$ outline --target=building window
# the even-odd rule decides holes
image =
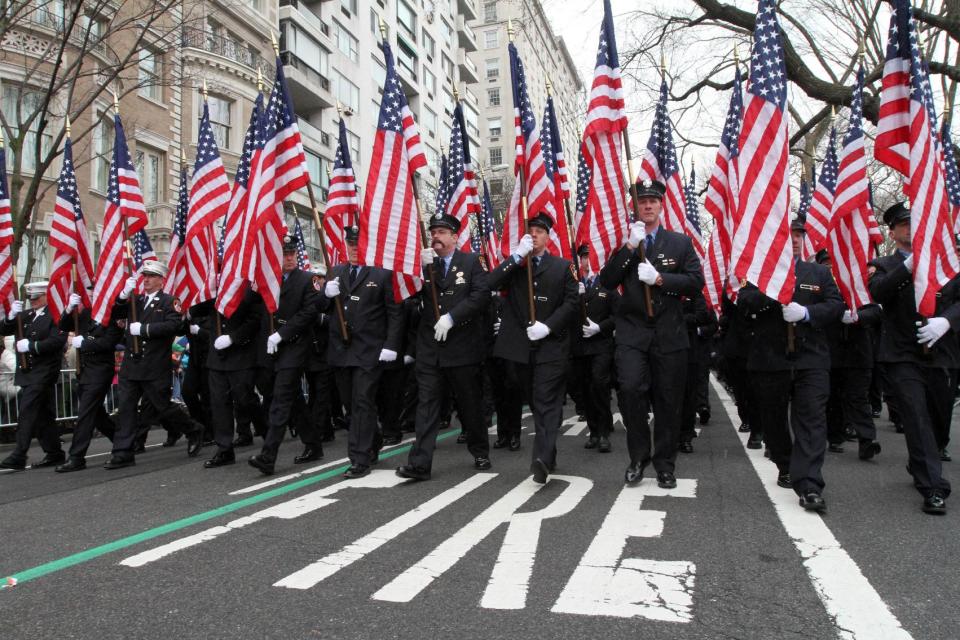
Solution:
[[[397,0],[397,19],[400,26],[415,42],[417,34],[416,11],[408,5],[404,0]]]
[[[500,93],[500,88],[488,88],[487,91],[488,102],[488,106],[501,106]]]
[[[263,0],[247,0],[247,5],[256,12],[261,13],[263,12]]]
[[[438,118],[437,114],[427,107],[424,107],[422,117],[423,123],[422,125],[425,131],[431,136],[435,136],[437,130]]]
[[[453,37],[453,29],[445,19],[441,17],[441,32],[443,36],[443,39],[448,48],[452,45]]]
[[[337,45],[340,51],[352,61],[359,62],[359,55],[358,50],[359,44],[357,39],[345,28],[335,21]]]
[[[373,110],[372,111],[372,119],[377,122],[379,121],[381,104],[375,100],[373,100],[372,103]]]
[[[347,133],[348,144],[350,148],[352,162],[359,164],[361,163],[360,146],[360,137],[348,130]]]
[[[491,23],[497,21],[497,3],[494,1],[488,1],[484,3],[483,11],[484,19],[484,23]]]
[[[312,37],[288,24],[284,37],[284,45],[302,62],[325,78],[329,78],[329,53]]]
[[[491,178],[488,183],[489,189],[492,196],[497,196],[502,194],[504,190],[504,180],[501,178]]]
[[[502,132],[502,120],[500,117],[488,119],[488,128],[489,136],[493,137],[500,136]]]
[[[138,78],[139,86],[139,95],[158,101],[162,99],[162,93],[160,84],[162,76],[161,73],[161,53],[145,48],[140,50],[139,55],[139,74]]]
[[[452,79],[454,78],[454,65],[452,61],[446,54],[441,54],[441,64],[442,70],[446,77]]]
[[[487,59],[485,62],[486,78],[489,80],[493,80],[498,79],[500,74],[499,63],[499,59],[493,58],[495,59]]]
[[[386,68],[383,62],[381,62],[375,58],[373,58],[374,65],[373,66],[373,71],[374,77],[381,94],[382,94],[385,85],[386,73]]]
[[[418,78],[418,62],[416,54],[401,40],[399,40],[397,50],[397,61],[400,67],[406,70],[416,82]]]
[[[81,38],[86,36],[87,40],[87,47],[91,49],[98,48],[106,32],[106,21],[90,14],[85,14],[82,18],[82,27]]]
[[[159,203],[163,193],[164,159],[164,153],[144,147],[137,147],[134,158],[134,164],[136,168],[145,206],[153,205]]]
[[[359,88],[354,84],[345,78],[341,73],[334,71],[335,90],[335,94],[338,100],[345,106],[349,108],[355,113],[359,110]]]
[[[358,0],[341,0],[341,6],[343,11],[355,15],[358,13]]]
[[[436,96],[437,82],[436,77],[428,68],[425,63],[423,66],[423,83],[431,96]]]
[[[445,89],[443,93],[444,93],[444,107],[447,114],[452,115],[454,111],[455,107],[455,102],[453,96],[449,91]],[[446,139],[446,137],[443,138]]]
[[[436,46],[435,41],[427,32],[425,28],[422,31],[422,36],[421,41],[425,55],[428,60],[432,61],[435,54],[435,48]]]
[[[208,101],[209,113],[211,126],[218,148],[223,149],[229,149],[231,138],[231,119],[232,101],[216,96],[209,96]]]
[[[98,121],[93,130],[92,143],[92,159],[94,167],[93,186],[99,192],[106,193],[108,189],[109,167],[111,162],[113,139],[113,124],[111,120],[105,113],[101,112],[98,116]]]
[[[489,150],[489,157],[490,165],[494,167],[503,164],[502,148],[498,147],[491,147]]]
[[[498,48],[499,44],[499,30],[489,30],[484,33],[484,48],[489,50]]]
[[[34,173],[37,167],[38,159],[36,152],[36,139],[40,117],[33,117],[39,114],[42,104],[43,93],[42,92],[5,84],[3,88],[2,99],[2,111],[6,115],[11,131],[11,136],[20,137],[20,130],[19,123],[33,118],[23,140],[21,150],[20,167],[24,172]],[[52,148],[52,135],[48,133],[43,133],[41,139],[41,156],[45,158]],[[8,169],[12,170],[15,163],[14,153],[7,153],[6,160]]]
[[[328,168],[332,171],[332,164],[324,158],[308,150],[305,150],[308,172],[312,184],[325,190],[329,188],[329,179],[326,172]],[[308,225],[301,225],[306,229]]]

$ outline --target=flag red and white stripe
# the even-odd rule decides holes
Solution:
[[[350,153],[345,123],[341,117],[339,124],[339,134],[333,169],[331,173],[327,201],[322,224],[327,237],[326,243],[328,264],[333,265],[346,260],[347,255],[343,229],[356,223],[359,218],[359,208],[355,176]]]
[[[6,166],[6,155],[5,148],[0,144],[0,302],[3,306],[5,312],[9,311],[12,303],[16,298],[14,264],[10,254],[14,236]]]

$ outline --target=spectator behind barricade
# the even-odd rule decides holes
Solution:
[[[178,340],[172,345],[172,393],[171,397],[173,401],[182,402],[181,388],[182,376],[182,370],[187,364],[189,357],[185,352],[186,350],[185,346]]]
[[[13,424],[17,422],[16,402],[15,402],[19,387],[14,384],[14,377],[16,366],[15,336],[6,336],[3,341],[3,349],[0,353],[0,424]]]

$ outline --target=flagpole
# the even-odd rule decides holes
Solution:
[[[119,211],[122,222],[125,249],[127,254],[128,277],[132,277],[135,271],[135,266],[133,263],[133,253],[130,246],[129,234],[127,217],[120,206]],[[129,300],[130,309],[129,314],[130,323],[137,323],[136,292],[132,290]],[[133,355],[140,355],[141,351],[139,337],[131,335],[132,346],[131,351]],[[119,102],[116,92],[113,93],[115,115],[119,117]]]
[[[525,162],[523,161],[518,164],[518,178],[520,182],[520,205],[521,219],[523,224],[527,224],[528,216],[527,185],[525,171]],[[528,308],[529,326],[536,324],[536,312],[534,296],[533,277],[533,261],[528,257],[526,258],[527,266],[528,304]],[[508,20],[508,39],[512,44],[514,31],[512,24],[512,20]],[[519,105],[514,105],[515,108],[519,108]]]
[[[22,311],[16,315],[16,336],[18,342],[24,338],[24,331],[22,315]],[[19,289],[16,278],[16,263],[11,260],[12,264],[11,271],[12,290],[16,293],[16,297],[19,297]],[[24,371],[29,370],[30,366],[26,354],[18,352],[18,357],[20,369]],[[0,130],[0,149],[4,147],[4,142],[2,130]]]
[[[75,262],[72,270],[73,280],[73,293],[79,293],[78,289],[79,279],[77,262]],[[75,375],[79,377],[81,370],[81,353],[79,348],[74,348],[75,354]],[[75,306],[72,311],[72,317],[76,334],[80,334],[79,317],[79,310]],[[68,114],[65,120],[65,136],[68,142],[71,137],[71,122]],[[78,238],[78,242],[82,239]],[[79,250],[79,246],[76,248]]]
[[[487,234],[484,234],[480,243],[482,256],[488,271],[491,271],[491,263],[486,244],[486,240]],[[481,164],[479,170],[481,177],[482,184],[486,189],[485,174]],[[479,218],[477,218],[477,232],[480,233],[480,225]],[[483,214],[482,210],[484,205],[481,202],[481,215]],[[491,216],[492,218],[492,212],[490,212]]]

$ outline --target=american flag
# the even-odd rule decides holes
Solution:
[[[9,311],[12,303],[16,298],[14,264],[11,258],[11,248],[13,241],[13,227],[6,166],[6,155],[5,148],[0,141],[0,301],[3,305],[5,311]]]
[[[474,248],[474,252],[481,253],[486,258],[488,271],[496,268],[501,262],[492,205],[487,183],[483,179],[483,195],[481,201],[481,212],[477,214],[477,232],[473,239],[477,244]]]
[[[821,172],[807,210],[806,218],[807,224],[807,236],[811,240],[814,252],[827,247],[827,232],[830,226],[831,212],[834,202],[838,177],[838,163],[836,147],[836,128],[832,127],[828,141],[828,145]]]
[[[108,324],[111,309],[122,288],[126,277],[124,261],[125,227],[126,220],[126,232],[131,236],[147,227],[147,218],[136,170],[131,162],[120,115],[114,115],[115,137],[112,162],[110,168],[100,253],[91,303],[91,312],[93,320],[104,325]]]
[[[810,184],[816,184],[816,178],[815,170],[812,170],[812,175],[810,183],[801,178],[799,200],[796,220],[802,223],[805,229],[807,228],[807,220],[812,198],[812,192],[810,189]],[[811,259],[815,256],[816,252],[809,234],[805,233],[802,242],[800,259],[805,261]]]
[[[311,270],[311,265],[299,217],[295,218],[295,225],[293,234],[297,247],[297,268],[306,272]]]
[[[420,257],[421,243],[417,204],[414,197],[413,172],[427,164],[416,123],[397,75],[391,48],[385,40],[382,45],[387,72],[361,214],[358,253],[362,263],[394,271],[394,292],[397,300],[405,299],[419,289],[421,272]]]
[[[739,183],[737,172],[737,162],[739,154],[739,137],[743,113],[742,81],[738,64],[734,79],[733,91],[712,173],[708,184],[704,206],[715,221],[703,264],[707,301],[713,310],[720,312],[723,292],[730,287],[730,255],[735,216],[737,211],[737,190]]]
[[[567,259],[573,259],[565,211],[565,203],[569,190],[566,167],[562,147],[552,96],[548,96],[540,132],[541,145],[547,177],[551,181],[554,200],[555,223],[550,235],[548,250]]]
[[[241,271],[248,282],[255,286],[269,312],[276,312],[279,301],[282,267],[282,240],[287,231],[282,210],[284,200],[292,193],[308,184],[309,178],[302,142],[285,79],[282,62],[278,56],[274,84],[257,130],[250,162],[246,217],[248,223],[243,240]]]
[[[88,237],[76,180],[71,139],[67,137],[65,143],[62,168],[60,173],[54,213],[49,240],[50,245],[55,249],[47,293],[48,307],[53,318],[58,323],[71,293],[79,293],[84,306],[90,307],[88,288],[92,286],[93,267],[87,243]],[[75,267],[79,282],[74,281],[74,272]]]
[[[449,198],[449,165],[447,157],[444,153],[441,153],[440,159],[439,176],[437,182],[435,204],[434,212],[445,212]]]
[[[697,233],[702,235],[702,230],[699,215],[699,206],[696,193],[696,178],[695,169],[692,164],[690,177],[685,186],[684,193],[686,216],[689,223],[696,231]]]
[[[145,261],[156,261],[157,257],[145,229],[140,230],[132,236],[132,257],[134,268],[138,271],[135,273],[136,281],[136,290],[138,294],[144,293],[143,276],[140,270]]]
[[[189,208],[189,191],[188,174],[186,158],[182,159],[180,174],[180,183],[178,193],[178,200],[171,232],[169,261],[168,262],[168,275],[164,287],[165,291],[183,301],[187,288],[186,282],[189,277],[188,272],[189,268],[185,242],[187,219]]]
[[[216,305],[218,312],[229,318],[240,304],[246,291],[247,283],[240,269],[242,244],[245,235],[250,163],[263,106],[263,94],[258,94],[254,103],[238,164],[230,202],[224,225],[221,246],[222,254],[220,276]]]
[[[469,138],[467,137],[462,104],[458,102],[454,110],[450,141],[448,164],[448,196],[445,210],[447,214],[458,219],[462,225],[458,237],[458,249],[465,250],[470,247],[470,239],[469,214],[480,212],[480,205],[474,169],[471,158]]]
[[[591,269],[597,273],[612,254],[621,247],[627,235],[629,217],[625,195],[625,178],[620,162],[622,151],[621,133],[627,126],[621,76],[610,0],[604,0],[604,13],[599,40],[596,62],[581,149],[585,171],[578,168],[578,244],[587,244],[591,247],[590,258]],[[589,188],[580,189],[580,175],[589,175]],[[582,192],[586,198],[581,208],[580,197]]]
[[[911,203],[911,240],[914,259],[913,280],[918,313],[929,318],[935,313],[936,295],[943,286],[960,271],[960,265],[952,233],[953,225],[942,151],[937,135],[928,79],[917,40],[917,30],[909,0],[895,0],[890,26],[881,95],[880,117],[874,157],[905,175],[904,191]]]
[[[582,146],[578,151],[576,194],[574,216],[575,242],[578,247],[584,244],[589,244],[589,209],[591,182],[591,171],[586,161]]]
[[[831,267],[840,292],[850,310],[854,311],[871,301],[866,281],[871,239],[867,221],[875,219],[870,202],[870,195],[863,130],[863,101],[862,96],[865,74],[862,64],[858,71],[852,98],[849,125],[840,154],[838,172],[828,234],[828,247],[832,258]]]
[[[948,197],[950,204],[954,233],[960,233],[960,178],[953,146],[949,117],[945,113],[941,131],[941,140],[943,147],[946,185]]]
[[[341,116],[339,123],[338,142],[323,220],[323,225],[327,238],[328,264],[333,265],[346,260],[346,249],[343,233],[344,228],[355,223],[359,217],[359,208],[355,176],[350,155],[346,126]]]
[[[735,278],[755,284],[764,294],[785,304],[792,299],[795,281],[794,258],[790,239],[788,167],[787,94],[787,78],[776,10],[776,0],[760,0],[756,20],[751,69],[744,109],[744,117],[739,143],[738,173],[740,180],[735,232],[733,237],[731,261]]]
[[[684,188],[672,135],[673,128],[667,110],[668,89],[665,79],[661,84],[659,100],[656,107],[653,124],[637,178],[638,183],[645,181],[659,181],[667,187],[664,198],[662,220],[664,228],[689,236],[699,257],[703,259],[703,242],[698,226],[694,226],[687,215],[684,199]]]
[[[871,243],[872,243],[878,252],[884,242],[884,236],[880,229],[876,214],[876,208],[874,204],[872,182],[868,181],[868,205],[870,214],[867,220],[867,226]]]
[[[526,221],[522,219],[521,196],[526,195],[528,217],[532,218],[542,212],[557,220],[553,196],[553,185],[546,171],[539,130],[528,94],[524,68],[515,45],[511,42],[508,46],[510,61],[515,127],[515,160],[514,173],[517,177],[509,207],[504,219],[504,226],[501,238],[501,250],[504,255],[511,255],[526,230]],[[525,186],[526,194],[521,192]]]

